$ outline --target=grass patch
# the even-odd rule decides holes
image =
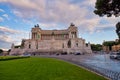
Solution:
[[[28,58],[28,56],[0,56],[0,61],[12,60],[17,59]]]
[[[76,66],[60,60],[48,58],[24,58],[26,59],[21,59],[5,61],[0,61],[0,80],[106,80],[106,79],[102,77],[88,71]]]

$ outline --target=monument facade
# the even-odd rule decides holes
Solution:
[[[85,43],[85,39],[79,38],[78,35],[78,28],[73,24],[72,24],[67,28],[69,29],[59,30],[42,30],[39,26],[38,24],[34,26],[31,31],[31,39],[23,39],[21,43],[21,47],[19,48],[14,48],[14,45],[12,45],[11,53],[9,54],[14,54],[19,53],[17,54],[29,53],[44,54],[50,54],[63,53],[65,52],[69,54],[72,53],[92,53],[90,43]]]

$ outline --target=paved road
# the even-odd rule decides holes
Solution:
[[[117,72],[120,72],[120,60],[116,60],[112,59],[109,58],[109,54],[88,54],[90,55],[86,54],[88,55],[61,55],[55,56],[57,55],[52,55],[49,57],[54,57],[63,58],[69,60],[80,62],[87,63],[85,64],[91,65],[95,65],[95,66],[110,70]]]
[[[85,63],[95,65],[102,68],[108,69],[113,71],[120,72],[120,60],[115,60],[114,58],[114,60],[109,58],[109,55],[105,55],[107,54],[103,55],[94,55],[90,57],[88,58],[90,59],[86,59],[85,62]]]
[[[112,59],[109,58],[109,54],[86,54],[84,55],[40,55],[43,57],[52,57],[62,59],[73,63],[78,64],[78,65],[86,68],[102,75],[112,80],[120,80],[120,60],[116,60]]]

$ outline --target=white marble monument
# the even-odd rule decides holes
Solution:
[[[38,24],[33,27],[35,28],[32,28],[31,33],[31,39],[23,39],[21,43],[21,48],[14,48],[14,45],[12,45],[10,54],[22,54],[27,52],[28,53],[44,54],[49,53],[47,54],[54,53],[52,54],[57,53],[67,52],[68,54],[71,53],[92,53],[92,52],[91,48],[90,43],[88,43],[86,44],[84,39],[80,38],[78,38],[78,31],[77,27],[73,24],[72,24],[67,28],[69,29],[59,30],[42,30],[39,26]]]

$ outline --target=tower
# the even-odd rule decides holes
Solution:
[[[70,26],[68,29],[69,33],[69,37],[70,39],[74,38],[78,38],[77,32],[78,34],[77,28],[72,22]]]
[[[41,40],[41,29],[38,24],[34,26],[34,29],[33,27],[31,31],[32,35],[32,39],[35,40]]]

